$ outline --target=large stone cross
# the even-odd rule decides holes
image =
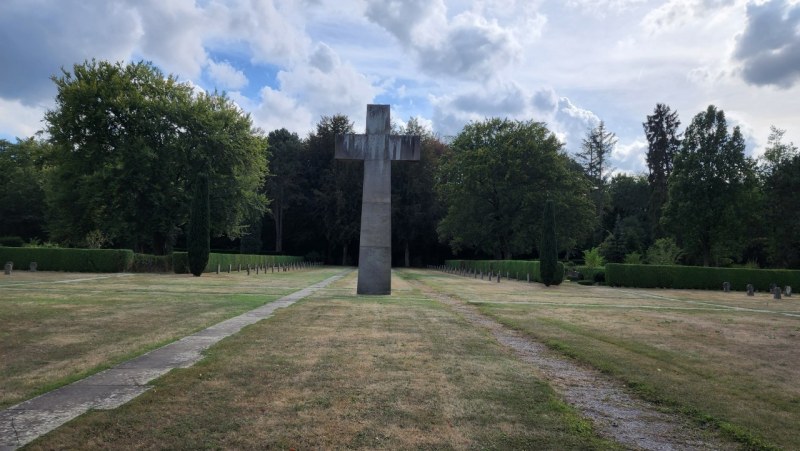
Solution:
[[[335,159],[364,160],[364,171],[357,294],[391,294],[391,160],[419,161],[421,149],[420,136],[410,136],[390,135],[390,105],[367,105],[366,135],[352,134],[337,135],[335,143]]]

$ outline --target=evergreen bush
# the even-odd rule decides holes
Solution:
[[[556,283],[560,283],[561,279],[556,282],[556,275],[558,267],[558,260],[556,240],[555,221],[554,209],[552,200],[547,200],[545,206],[543,217],[543,232],[542,243],[540,249],[540,271],[542,282],[547,286]]]
[[[200,276],[203,272],[208,264],[210,251],[210,209],[208,183],[208,178],[206,174],[202,173],[197,176],[191,210],[189,229],[187,235],[187,245],[189,269],[194,276]]]

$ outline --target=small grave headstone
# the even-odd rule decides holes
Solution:
[[[248,277],[250,274],[250,266],[248,263],[247,268],[246,270],[247,272]]]
[[[216,273],[216,274],[220,274],[221,265],[219,264],[217,264]]]
[[[500,283],[501,275],[500,271],[499,273],[498,271],[497,278],[497,283]]]
[[[10,275],[12,274],[13,266],[13,262],[9,262],[5,263],[4,271],[5,275]]]
[[[527,273],[527,282],[529,283],[531,282],[530,277],[530,273]]]
[[[723,291],[727,293],[730,292],[730,283],[728,282],[724,282],[723,285]]]
[[[232,264],[229,264],[228,271],[228,273],[231,273],[232,271]]]
[[[484,280],[484,275],[482,271],[480,271],[480,276],[481,280]]]
[[[782,291],[780,287],[779,286],[775,286],[773,290],[773,299],[780,300],[781,298],[781,293]]]
[[[29,270],[32,272],[36,272],[38,268],[38,266],[37,262],[30,262],[29,266]]]
[[[786,286],[785,289],[785,294],[787,297],[791,297],[792,295],[792,290],[791,286]]]
[[[752,284],[747,284],[746,288],[747,292],[747,296],[754,296],[754,288]]]

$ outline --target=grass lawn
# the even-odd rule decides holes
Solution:
[[[420,279],[436,289],[475,304],[485,313],[577,359],[587,363],[623,381],[639,395],[664,407],[716,425],[726,434],[754,448],[800,449],[800,300],[797,296],[776,301],[766,292],[749,298],[742,292],[728,293],[707,291],[624,289],[581,286],[569,283],[555,287],[515,282],[491,283],[438,274]]]
[[[317,269],[246,276],[246,272],[226,274],[206,274],[199,278],[188,275],[119,274],[88,274],[16,271],[10,276],[0,276],[0,409],[103,369],[233,316],[244,312],[338,273],[341,268],[321,268]]]
[[[546,384],[532,376],[533,371],[496,342],[488,332],[472,326],[446,306],[427,298],[402,278],[416,278],[418,273],[398,271],[393,280],[393,296],[355,296],[355,273],[270,318],[246,328],[209,349],[206,358],[191,368],[174,370],[156,381],[154,389],[116,410],[90,412],[30,444],[32,449],[118,448],[333,449],[352,448],[431,449],[615,449],[616,445],[595,437],[591,425],[577,416]]]

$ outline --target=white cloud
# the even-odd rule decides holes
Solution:
[[[244,73],[230,65],[228,62],[224,62],[217,63],[212,60],[208,61],[207,69],[210,78],[216,83],[218,87],[227,90],[237,90],[243,88],[248,84],[248,80]]]
[[[45,112],[45,108],[38,106],[30,106],[22,103],[18,100],[7,100],[0,97],[0,132],[6,135],[8,139],[15,138],[25,138],[33,136],[35,133],[44,128],[44,124],[41,122]]]
[[[629,174],[646,173],[647,169],[646,157],[648,148],[648,144],[646,139],[636,139],[632,141],[625,143],[618,142],[612,151],[611,158],[611,164],[615,169],[614,173],[625,173]]]
[[[513,24],[502,24],[495,18],[484,15],[483,5],[478,5],[478,12],[466,10],[449,19],[447,8],[443,0],[388,1],[368,0],[366,17],[396,37],[404,47],[416,57],[419,68],[429,74],[436,76],[446,75],[452,77],[476,80],[484,80],[520,59],[523,50]],[[528,26],[524,31],[526,36],[537,35],[546,22],[543,16],[526,14],[519,18]]]
[[[311,112],[297,102],[297,100],[281,92],[265,86],[260,92],[257,100],[251,100],[238,93],[230,93],[231,98],[246,111],[250,112],[255,125],[261,128],[267,133],[277,129],[284,128],[303,137],[312,128],[314,118]]]
[[[720,14],[720,10],[736,5],[737,0],[669,0],[650,12],[643,18],[642,23],[643,27],[652,34],[656,34],[670,31],[679,28],[696,21],[699,21],[707,24]]]

